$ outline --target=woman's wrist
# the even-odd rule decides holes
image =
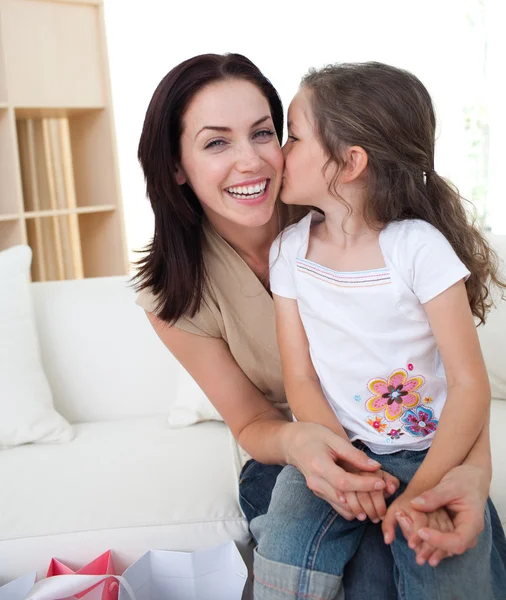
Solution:
[[[283,458],[283,464],[297,466],[297,461],[292,450],[297,447],[296,439],[298,432],[297,422],[293,421],[284,423],[280,428],[278,432],[280,448],[280,453]]]

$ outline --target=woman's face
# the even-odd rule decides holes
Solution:
[[[284,203],[291,204],[317,206],[329,195],[327,179],[324,172],[324,167],[328,158],[316,135],[310,100],[308,91],[302,87],[293,99],[288,110],[288,138],[283,148],[285,166],[280,197]]]
[[[183,132],[181,138],[181,164],[176,178],[179,184],[187,182],[196,194],[211,222],[225,221],[252,227],[264,225],[271,219],[281,183],[283,158],[274,127],[268,101],[255,85],[245,81],[232,79],[211,84],[201,90],[190,104],[183,119]]]

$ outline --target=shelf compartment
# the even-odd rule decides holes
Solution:
[[[20,109],[16,110],[18,142],[23,185],[25,211],[54,210],[69,207],[94,207],[110,206],[119,196],[118,181],[114,149],[112,143],[113,135],[109,111],[105,110],[89,110],[57,111]]]
[[[18,0],[2,4],[3,40],[6,84],[9,91],[9,99],[13,106],[66,107],[83,106],[96,107],[104,104],[104,83],[106,79],[103,64],[103,46],[99,41],[101,37],[99,6],[94,5],[45,1]]]
[[[28,243],[31,247],[33,252],[32,271],[32,281],[48,281],[72,279],[79,279],[83,276],[80,234],[76,215],[34,218],[26,221]]]
[[[83,269],[84,277],[96,277],[118,275],[123,275],[129,272],[128,263],[123,250],[124,246],[122,231],[118,224],[115,212],[92,212],[78,215],[82,249]]]

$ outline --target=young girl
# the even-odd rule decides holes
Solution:
[[[488,284],[505,285],[497,273],[496,258],[479,230],[469,223],[460,195],[434,171],[435,117],[430,95],[420,81],[408,72],[378,63],[336,65],[308,73],[290,107],[281,200],[286,203],[314,206],[318,209],[280,235],[272,247],[270,283],[276,304],[277,328],[287,398],[296,420],[324,424],[380,462],[383,470],[400,479],[400,490],[387,509],[383,492],[357,493],[342,488],[339,493],[357,519],[349,523],[342,518],[342,536],[336,543],[335,560],[344,568],[355,552],[363,534],[365,520],[382,521],[385,542],[392,545],[399,593],[402,598],[492,598],[490,571],[490,531],[488,514],[477,546],[462,555],[445,559],[437,569],[430,569],[445,556],[423,542],[426,527],[450,532],[454,525],[445,509],[426,515],[414,510],[411,501],[438,483],[454,467],[462,463],[488,421],[490,398],[489,385],[473,318],[482,323],[490,306]],[[276,528],[276,510],[293,510],[294,519],[302,517],[297,500],[288,508],[284,491],[301,485],[301,474],[289,465],[278,478],[268,514],[253,521],[251,528],[257,539],[280,535]],[[414,532],[408,539],[394,531],[397,523],[410,523]]]

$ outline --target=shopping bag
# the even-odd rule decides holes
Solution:
[[[61,575],[70,575],[74,574],[91,575],[114,575],[115,569],[110,551],[107,551],[79,570],[75,571],[53,557],[51,561],[46,577],[51,577]],[[80,599],[84,597],[88,600],[118,600],[119,583],[112,577],[102,582],[97,585],[75,595],[76,598]]]
[[[241,600],[243,591],[248,575],[246,566],[233,541],[221,545],[190,553],[159,550],[150,550],[124,572],[123,576],[130,585],[137,600]],[[122,588],[119,594],[119,600],[129,600]]]
[[[43,579],[35,584],[26,596],[23,596],[24,600],[59,600],[72,598],[81,593],[91,589],[90,594],[94,594],[98,585],[112,577],[121,585],[120,589],[124,591],[123,597],[126,600],[136,600],[135,596],[128,582],[122,576],[112,576],[108,574],[100,575],[68,574],[70,575],[59,575]]]
[[[0,587],[0,600],[23,600],[34,585],[36,577],[36,572],[33,572],[20,577],[15,580]]]

